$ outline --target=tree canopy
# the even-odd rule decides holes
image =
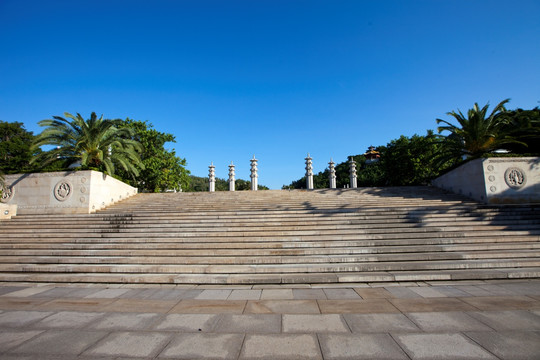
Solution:
[[[118,166],[134,177],[139,175],[139,169],[144,169],[139,153],[142,149],[141,143],[131,138],[133,131],[128,128],[117,128],[113,121],[99,117],[93,111],[89,119],[85,120],[78,112],[76,116],[66,112],[63,117],[55,116],[51,119],[42,120],[37,124],[46,128],[36,138],[34,143],[35,147],[48,146],[54,146],[49,150],[41,153],[31,160],[36,163],[48,164],[58,159],[64,159],[69,167],[80,167],[84,169],[95,169],[104,172],[113,176]]]
[[[171,134],[158,131],[154,129],[152,124],[146,121],[134,120],[128,118],[124,120],[113,120],[119,129],[130,129],[133,140],[141,144],[142,150],[140,156],[144,168],[140,171],[140,175],[136,179],[132,179],[123,172],[119,173],[123,180],[134,186],[144,191],[155,192],[161,192],[169,189],[173,190],[187,189],[190,181],[189,172],[186,168],[186,160],[177,156],[174,150],[167,150],[164,145],[170,142],[175,143],[175,137]]]
[[[8,122],[0,121],[0,170],[7,174],[12,173],[17,173],[31,171],[30,161],[34,155],[31,146],[34,139],[33,133],[26,130],[21,122]]]
[[[427,184],[431,178],[435,177],[444,169],[448,168],[450,164],[446,163],[441,167],[435,162],[435,157],[442,145],[433,131],[428,131],[425,136],[415,135],[411,137],[402,136],[389,142],[386,146],[379,146],[375,149],[380,153],[380,160],[373,163],[366,163],[365,155],[356,155],[352,156],[357,168],[357,186],[399,186]],[[342,188],[348,186],[350,182],[349,174],[350,168],[348,159],[335,165],[336,175],[336,188]],[[314,189],[329,188],[329,169],[314,174]],[[305,177],[294,181],[290,185],[286,185],[282,188],[305,188]]]

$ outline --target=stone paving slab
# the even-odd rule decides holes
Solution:
[[[158,359],[183,359],[187,360],[198,359],[215,359],[232,360],[237,359],[244,339],[244,334],[180,334],[175,337],[159,355]]]
[[[240,289],[236,289],[238,290],[233,290],[227,299],[228,300],[259,300],[261,296],[262,290]]]
[[[540,301],[526,296],[491,296],[487,297],[472,297],[460,299],[463,301],[473,306],[478,309],[487,311],[491,310],[510,309],[540,309]]]
[[[406,316],[400,313],[393,313],[387,314],[381,313],[383,314],[344,314],[343,316],[353,333],[378,333],[401,332],[418,332],[422,331]]]
[[[395,306],[385,299],[368,299],[366,300],[319,300],[317,301],[319,305],[321,313],[326,314],[361,313],[396,313],[400,311]]]
[[[81,328],[95,321],[104,317],[105,313],[89,312],[84,312],[62,311],[49,316],[42,320],[34,324],[34,327],[43,328],[58,329]]]
[[[467,332],[466,335],[492,353],[502,359],[526,359],[535,360],[540,358],[540,333],[536,332],[519,332],[513,331],[511,332]]]
[[[436,291],[448,297],[461,297],[459,298],[472,296],[472,295],[462,290],[456,288],[452,286],[435,286]]]
[[[418,287],[414,288],[410,288],[410,291],[411,290],[419,295],[424,298],[431,298],[446,297],[448,296],[443,293],[438,291],[436,288],[432,287]]]
[[[340,314],[284,314],[282,321],[283,332],[286,333],[350,333],[349,327]]]
[[[406,287],[393,286],[391,287],[387,287],[386,290],[391,293],[394,298],[406,299],[411,298],[421,298],[421,296],[417,293]]]
[[[23,354],[28,354],[36,356],[49,355],[70,355],[75,356],[81,353],[99,340],[107,335],[107,332],[74,330],[48,330],[17,347],[9,351],[10,353]]]
[[[49,301],[49,299],[44,299],[22,298],[14,298],[10,297],[8,298],[4,298],[0,297],[0,308],[4,310],[14,309],[18,310],[25,309],[33,309],[40,305],[45,303]]]
[[[161,314],[149,313],[110,313],[87,326],[87,329],[104,330],[141,330],[149,328],[155,322],[163,316]]]
[[[10,292],[2,295],[2,297],[27,297],[42,293],[51,290],[51,288],[49,287],[29,287],[27,288],[21,289],[17,291]]]
[[[27,287],[23,286],[0,286],[0,297],[6,294],[12,293],[16,291],[23,290]]]
[[[395,296],[392,293],[387,290],[383,288],[356,288],[354,289],[362,299],[371,299],[376,298],[374,299],[383,298],[391,298]]]
[[[540,316],[534,314],[528,311],[518,310],[510,311],[497,311],[473,312],[467,313],[471,316],[492,328],[499,331],[519,330],[540,331]]]
[[[121,299],[117,299],[103,307],[103,311],[114,312],[142,312],[165,313],[169,312],[178,302],[173,300],[163,301],[159,300],[135,299],[128,299],[125,298]]]
[[[418,298],[414,299],[409,298],[405,299],[389,299],[390,302],[398,309],[402,312],[430,312],[453,311],[467,311],[476,310],[478,309],[460,299],[452,298],[428,298],[430,299]]]
[[[193,299],[204,300],[226,300],[230,295],[232,291],[232,290],[221,289],[218,289],[214,290],[204,290],[198,295]]]
[[[214,329],[215,332],[226,333],[280,333],[282,328],[282,322],[281,315],[277,314],[245,314],[241,315],[235,314],[222,314]]]
[[[213,332],[216,324],[222,315],[214,314],[168,314],[160,321],[153,326],[157,330],[169,330],[187,332]]]
[[[307,334],[291,334],[283,335],[279,334],[273,335],[253,335],[251,334],[246,336],[239,359],[245,360],[249,359],[266,360],[295,359],[299,360],[308,359],[322,359],[319,344],[315,335]]]
[[[329,300],[333,300],[340,299],[338,300],[349,299],[354,299],[356,300],[361,299],[359,294],[355,291],[352,289],[345,288],[341,289],[324,289],[324,292]]]
[[[319,338],[322,351],[325,360],[342,360],[357,359],[376,360],[380,359],[389,360],[408,360],[409,358],[404,352],[388,334],[320,334]]]
[[[2,329],[0,336],[0,354],[7,351],[36,336],[42,333],[44,330],[29,330],[7,329]]]
[[[86,296],[86,298],[116,298],[124,294],[129,291],[129,289],[113,288],[111,289],[106,289],[100,290]]]
[[[153,357],[157,355],[165,345],[169,342],[172,335],[155,332],[114,332],[103,339],[97,344],[85,352],[86,355],[106,356],[115,357],[121,356],[128,357]]]
[[[300,300],[319,299],[327,299],[327,297],[323,289],[293,289],[293,296],[295,300]]]
[[[454,332],[477,331],[492,331],[492,329],[464,312],[423,312],[419,313],[410,313],[406,314],[408,318],[414,322],[419,328],[426,332]]]
[[[144,299],[151,300],[173,300],[178,301],[184,299],[189,299],[194,298],[199,295],[200,291],[190,291],[182,289],[159,289]]]
[[[81,288],[60,287],[56,287],[46,291],[37,293],[32,296],[38,298],[56,298],[60,297],[67,298],[75,298],[84,297],[92,294],[97,292],[98,290],[90,288],[86,288],[80,289]]]
[[[242,314],[246,305],[247,301],[241,300],[201,300],[190,299],[186,300],[182,300],[175,305],[170,311],[172,313],[220,313],[233,313]]]
[[[320,312],[317,301],[313,300],[261,300],[259,301],[248,301],[245,311],[246,314],[252,313],[253,314],[285,314],[283,313],[292,314],[319,314]]]
[[[291,289],[263,289],[262,292],[260,299],[263,300],[270,300],[274,299],[281,300],[294,299],[293,290]]]
[[[424,359],[428,360],[439,359],[466,359],[470,360],[477,359],[498,359],[480,346],[464,336],[460,334],[397,334],[393,336],[404,351],[414,360],[420,360]]]
[[[4,312],[0,314],[0,327],[23,327],[33,323],[36,323],[41,320],[53,314],[53,312],[29,311],[20,310],[18,311],[10,311]]]
[[[118,300],[113,299],[81,299],[61,298],[57,298],[40,304],[34,307],[35,309],[46,310],[63,310],[86,311],[94,311],[98,312],[104,309],[110,304]]]

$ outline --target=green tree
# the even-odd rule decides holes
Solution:
[[[12,173],[16,173],[32,171],[32,167],[30,164],[33,154],[31,146],[34,139],[33,133],[26,130],[23,124],[18,122],[8,122],[0,121],[0,170],[7,174]]]
[[[439,163],[436,158],[443,146],[433,131],[429,130],[425,136],[415,135],[411,137],[402,136],[388,143],[386,147],[381,148],[381,158],[380,165],[383,169],[385,176],[385,185],[395,186],[418,185],[424,185],[429,183],[429,181],[439,175],[441,171],[450,166],[452,164],[447,162]]]
[[[503,128],[503,132],[507,134],[518,141],[520,142],[518,143],[507,144],[505,147],[513,153],[520,154],[531,154],[536,155],[540,154],[540,109],[537,107],[531,110],[517,109],[500,114],[504,122]]]
[[[186,160],[177,156],[174,150],[167,150],[165,147],[166,143],[176,143],[174,135],[158,131],[154,129],[152,124],[146,121],[134,120],[128,118],[124,120],[118,119],[113,121],[119,129],[129,129],[132,134],[132,139],[140,144],[142,148],[140,157],[144,166],[136,180],[132,179],[123,172],[120,173],[123,180],[136,187],[144,191],[155,192],[160,192],[168,189],[187,190],[190,181],[189,172],[186,168]]]
[[[458,126],[442,119],[436,119],[438,124],[446,124],[437,128],[439,133],[446,131],[450,133],[444,140],[446,156],[457,157],[461,156],[474,158],[501,148],[508,144],[516,143],[516,140],[503,131],[505,123],[505,119],[501,114],[507,111],[504,105],[509,101],[509,98],[500,102],[492,111],[489,115],[487,115],[489,104],[480,109],[476,102],[471,110],[469,109],[466,116],[460,111],[451,111],[446,114],[451,116],[458,122]]]
[[[115,122],[99,117],[93,111],[89,120],[84,120],[80,114],[74,116],[67,112],[63,114],[66,118],[55,116],[51,119],[43,120],[37,124],[46,128],[35,138],[35,147],[46,146],[54,146],[51,150],[46,151],[33,158],[32,162],[36,163],[49,164],[58,159],[64,159],[69,166],[81,167],[83,169],[94,169],[105,172],[110,175],[114,175],[117,166],[133,176],[139,175],[139,169],[145,169],[138,153],[142,150],[141,144],[131,138],[133,131],[128,128],[119,129],[115,126]]]

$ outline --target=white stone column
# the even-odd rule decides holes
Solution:
[[[252,156],[254,157],[250,160],[251,164],[251,190],[253,191],[257,191],[258,189],[258,177],[257,170],[258,172],[257,164],[258,160],[255,157],[255,155]]]
[[[349,163],[350,169],[350,188],[357,188],[357,179],[356,164],[353,157],[351,155]]]
[[[305,157],[306,163],[306,168],[305,166],[306,172],[306,188],[309,189],[313,189],[313,174],[312,159],[308,153],[306,159]]]
[[[232,161],[231,164],[227,167],[229,167],[229,181],[228,179],[229,185],[229,191],[235,191],[235,164],[234,166]]]
[[[215,190],[215,167],[212,162],[210,166],[209,167],[209,190],[210,192],[214,192]]]
[[[327,164],[329,164],[329,180],[331,190],[336,188],[336,177],[335,164],[331,157],[331,161]]]

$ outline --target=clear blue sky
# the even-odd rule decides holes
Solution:
[[[529,109],[540,105],[540,1],[455,0],[409,1],[231,1],[142,1],[132,0],[53,1],[0,0],[0,120],[23,122],[28,130],[40,133],[37,121],[67,112],[80,113],[87,118],[92,110],[109,118],[130,118],[150,121],[157,130],[175,134],[178,143],[167,145],[187,160],[187,167],[194,175],[207,176],[210,162],[215,162],[217,177],[227,178],[227,166],[232,160],[237,166],[237,177],[249,180],[249,160],[254,154],[259,160],[259,183],[276,189],[303,176],[306,152],[313,156],[315,172],[323,171],[331,157],[337,162],[345,161],[348,155],[363,153],[369,145],[383,145],[401,135],[425,134],[426,130],[436,128],[435,119],[454,109],[468,110],[475,102],[495,104],[506,98],[512,99],[508,107]]]

